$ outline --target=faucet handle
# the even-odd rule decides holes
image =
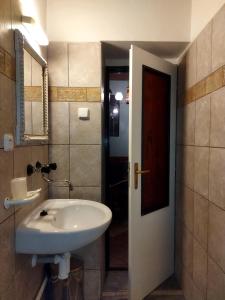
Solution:
[[[57,168],[57,164],[55,163],[51,163],[50,162],[49,167],[51,170],[56,170]]]
[[[57,168],[57,164],[55,163],[49,163],[51,164],[42,165],[41,169],[41,173],[45,173],[49,174],[52,170],[56,170]]]
[[[30,164],[27,167],[27,175],[30,176],[35,172],[47,173],[48,174],[52,171],[50,170],[55,170],[57,169],[57,165],[56,163],[42,164],[41,162],[37,161],[35,165],[35,167]]]

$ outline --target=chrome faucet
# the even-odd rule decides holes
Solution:
[[[49,183],[67,183],[68,186],[70,191],[74,190],[73,189],[73,186],[71,182],[72,181],[66,180],[68,179],[62,180],[54,180],[50,179],[47,177],[42,173],[42,176],[43,180]]]

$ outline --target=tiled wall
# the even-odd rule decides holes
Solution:
[[[10,196],[10,180],[15,177],[26,176],[26,167],[28,163],[34,163],[38,160],[48,162],[48,146],[39,146],[17,147],[11,152],[4,152],[1,146],[4,133],[14,133],[16,120],[15,115],[16,110],[15,81],[15,58],[13,32],[12,29],[21,17],[18,0],[1,0],[0,3],[0,264],[1,268],[0,283],[0,300],[14,300],[34,299],[41,284],[43,279],[43,271],[42,266],[31,268],[31,257],[27,255],[20,255],[15,253],[15,229],[20,220],[41,201],[47,197],[48,192],[48,188],[38,173],[28,179],[28,186],[30,190],[42,187],[43,191],[39,200],[32,205],[14,209],[4,210],[3,203],[4,198]]]
[[[50,198],[68,198],[87,199],[97,201],[101,201],[101,129],[102,125],[101,114],[101,97],[100,93],[101,77],[101,43],[69,43],[51,42],[48,48],[49,78],[49,86],[50,102],[49,106],[50,114],[50,141],[49,150],[50,160],[57,163],[58,167],[52,176],[53,179],[60,180],[69,179],[74,187],[73,191],[69,191],[68,187],[59,182],[50,186],[49,191]],[[84,280],[85,300],[96,300],[100,298],[102,266],[104,257],[102,250],[102,239],[99,240],[77,252],[77,254],[83,257],[85,268]],[[90,116],[89,120],[80,120],[78,116],[78,107],[85,107],[89,108]]]
[[[193,43],[179,66],[178,98],[177,149],[177,200],[176,223],[176,271],[184,289],[185,299],[190,300],[225,300],[225,85],[225,74],[224,70],[225,60],[225,5],[204,29]]]

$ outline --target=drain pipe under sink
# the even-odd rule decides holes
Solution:
[[[69,252],[62,254],[45,256],[43,255],[33,255],[31,265],[32,263],[32,267],[34,267],[39,263],[44,263],[42,264],[51,263],[57,264],[59,265],[59,269],[58,278],[61,280],[67,279],[69,275],[70,269],[70,260],[71,254]]]

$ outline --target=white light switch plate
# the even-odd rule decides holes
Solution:
[[[85,119],[85,120],[89,119],[89,108],[78,108],[78,117],[81,119]]]

